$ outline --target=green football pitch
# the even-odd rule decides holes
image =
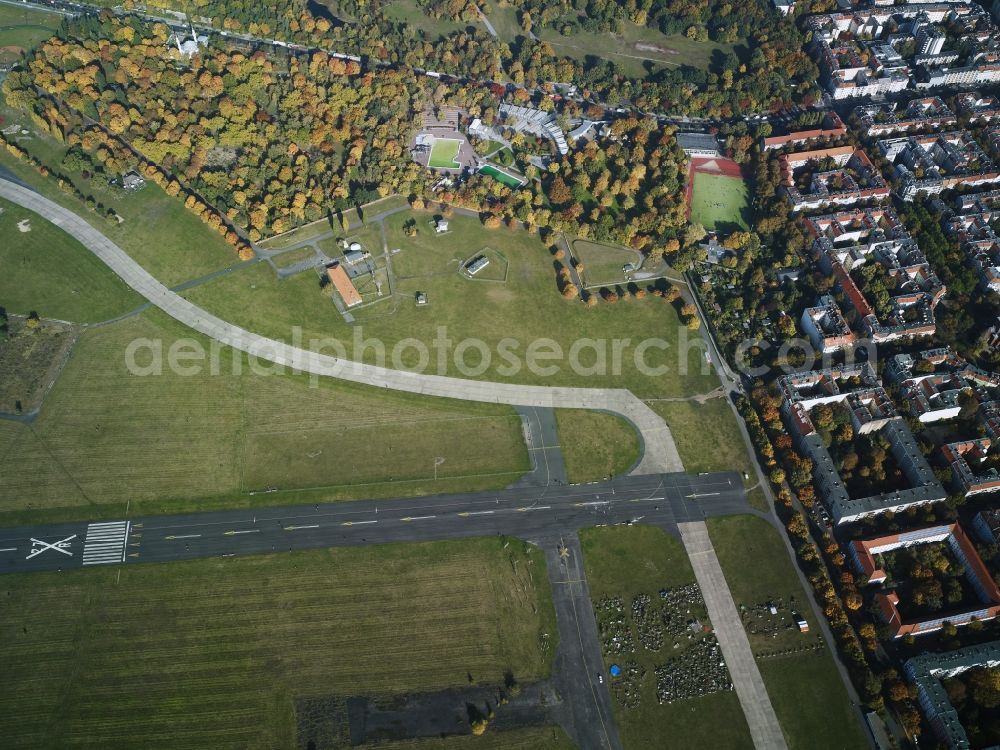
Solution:
[[[707,230],[725,232],[749,228],[750,209],[749,204],[749,191],[743,178],[695,172],[693,185],[690,216],[692,222],[702,224]]]
[[[461,141],[457,139],[445,139],[435,138],[431,150],[428,166],[432,168],[459,168],[462,166],[455,160],[461,147]]]

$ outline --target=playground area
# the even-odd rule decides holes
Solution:
[[[688,175],[687,194],[688,216],[690,221],[701,224],[709,231],[727,234],[740,229],[745,230],[750,227],[751,217],[749,189],[738,164],[732,160],[721,158],[696,159],[692,159]]]

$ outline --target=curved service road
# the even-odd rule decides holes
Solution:
[[[113,242],[73,212],[26,188],[0,178],[0,197],[31,210],[66,231],[84,245],[140,295],[178,321],[216,341],[259,358],[303,372],[351,381],[366,385],[438,397],[532,407],[584,408],[614,412],[632,423],[640,433],[643,455],[632,474],[659,474],[684,471],[667,423],[628,390],[533,386],[480,381],[399,371],[337,358],[296,347],[249,332],[216,317],[166,288]],[[759,750],[785,750],[786,744],[742,626],[703,521],[693,519],[681,527],[681,538],[691,559],[722,649],[755,746]],[[613,726],[603,722],[603,731],[586,741],[614,749],[621,745]],[[611,697],[605,689],[594,709],[601,715]]]
[[[683,471],[683,467],[668,427],[656,413],[628,390],[533,386],[471,380],[395,370],[338,358],[292,346],[251,332],[223,321],[165,287],[118,246],[77,215],[33,191],[0,178],[0,196],[38,214],[66,231],[85,246],[143,297],[178,321],[216,341],[254,356],[302,372],[400,391],[454,399],[537,407],[600,409],[615,412],[633,424],[642,438],[644,453],[633,473],[647,474]]]

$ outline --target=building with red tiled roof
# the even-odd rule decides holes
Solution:
[[[766,137],[762,139],[762,151],[774,150],[788,146],[802,144],[812,140],[825,137],[832,138],[842,137],[847,134],[847,128],[837,113],[830,111],[825,116],[822,128],[794,132],[783,135]]]
[[[347,307],[352,307],[363,302],[362,298],[349,277],[340,264],[335,264],[327,267],[327,275],[330,281],[340,295]]]
[[[868,583],[883,583],[887,577],[876,556],[893,550],[916,545],[944,542],[962,565],[967,579],[984,606],[969,610],[911,622],[904,622],[898,608],[899,596],[896,591],[880,592],[874,598],[882,617],[892,630],[894,639],[908,635],[920,635],[938,630],[947,622],[957,626],[968,625],[973,619],[988,620],[1000,615],[1000,590],[976,550],[974,545],[958,522],[948,525],[942,525],[865,540],[851,542],[849,549],[851,559],[857,570],[868,579]]]

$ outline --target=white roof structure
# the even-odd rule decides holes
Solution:
[[[547,137],[554,141],[560,154],[564,155],[568,153],[569,149],[564,133],[555,122],[555,114],[541,110],[503,103],[499,108],[501,115],[505,116],[513,128],[518,131],[526,131],[542,137]]]

